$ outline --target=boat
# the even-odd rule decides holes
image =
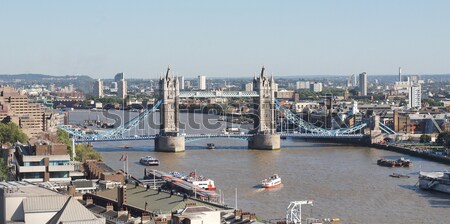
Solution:
[[[151,166],[158,166],[159,164],[159,160],[150,156],[144,156],[146,157],[142,157],[140,158],[140,162],[142,165]]]
[[[433,190],[442,192],[446,193],[450,193],[450,173],[449,171],[443,172],[426,172],[420,171],[419,174],[419,186],[421,189],[428,190]]]
[[[215,149],[215,145],[212,143],[208,143],[207,145],[208,149],[212,149],[211,150]]]
[[[193,171],[188,176],[187,175],[185,180],[202,189],[207,190],[213,191],[216,190],[214,183],[214,181],[210,179],[203,176],[198,175],[196,172],[197,171]]]
[[[194,171],[189,174],[190,175],[185,175],[181,173],[177,172],[169,172],[169,174],[173,176],[175,178],[183,180],[188,182],[199,188],[203,189],[204,190],[215,191],[216,189],[214,183],[214,181],[208,178],[198,175],[197,175],[195,171]]]
[[[410,167],[412,166],[412,162],[408,159],[401,157],[402,158],[395,160],[391,160],[382,158],[378,160],[377,161],[377,165],[388,167]]]
[[[405,175],[397,173],[394,173],[389,175],[390,177],[399,178],[409,178],[410,176],[409,175]]]
[[[272,188],[280,186],[282,184],[281,179],[278,175],[279,174],[275,174],[273,175],[267,179],[264,179],[261,184],[263,188]]]

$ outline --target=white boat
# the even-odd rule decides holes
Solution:
[[[142,157],[140,158],[140,162],[142,165],[151,166],[155,166],[159,165],[159,160],[150,156],[144,156],[146,157]]]
[[[196,174],[195,171],[191,172],[188,176],[182,173],[174,171],[168,173],[172,176],[172,181],[174,182],[178,182],[185,181],[190,183],[195,186],[204,190],[215,191],[216,189],[214,183],[214,181],[210,179]]]
[[[446,193],[450,193],[450,172],[424,172],[420,171],[419,174],[419,186],[421,189],[438,191]]]
[[[272,188],[280,186],[282,183],[281,178],[277,175],[279,174],[275,174],[270,177],[270,178],[262,180],[262,187],[265,188]]]
[[[215,185],[213,180],[199,175],[194,171],[188,175],[184,177],[184,180],[193,184],[193,185],[205,190],[214,191],[216,190]]]

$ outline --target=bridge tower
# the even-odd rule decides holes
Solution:
[[[160,78],[159,84],[160,96],[162,99],[162,103],[160,109],[160,122],[161,122],[159,135],[155,139],[155,151],[172,152],[179,152],[185,150],[185,137],[179,135],[179,94],[180,96],[179,87],[179,82],[177,77],[169,76],[170,69],[168,66],[167,71],[165,76]]]
[[[276,133],[275,118],[275,93],[276,85],[272,76],[270,79],[264,75],[265,69],[263,66],[259,77],[254,76],[253,85],[254,91],[258,92],[259,96],[254,98],[254,109],[256,112],[256,116],[254,120],[254,134],[249,140],[248,145],[249,149],[275,150],[280,149],[280,135]]]

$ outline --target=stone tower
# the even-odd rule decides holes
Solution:
[[[176,152],[185,150],[185,141],[184,136],[179,136],[179,94],[180,96],[178,78],[170,76],[170,68],[168,67],[167,71],[165,76],[160,78],[159,85],[160,92],[160,96],[162,100],[160,111],[160,134],[156,137],[155,142],[155,150],[157,151]]]
[[[160,135],[169,136],[177,136],[179,129],[179,89],[178,78],[170,77],[170,68],[168,68],[165,76],[160,78],[159,87],[160,95],[163,101],[161,105],[160,112],[160,118],[161,124],[160,131]]]
[[[276,85],[273,77],[269,78],[264,75],[265,69],[263,66],[259,77],[255,77],[253,81],[253,85],[254,91],[258,92],[259,96],[254,98],[254,107],[257,116],[254,120],[254,129],[253,131],[255,135],[250,139],[249,144],[249,149],[267,149],[269,150],[280,149],[280,135],[276,134],[275,117],[275,93]]]

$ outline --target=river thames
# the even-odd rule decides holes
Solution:
[[[160,166],[155,168],[165,171],[177,171],[187,173],[196,170],[199,174],[213,179],[217,188],[224,193],[225,203],[231,206],[235,206],[235,187],[238,195],[237,205],[245,211],[254,212],[259,218],[267,220],[284,218],[289,201],[314,200],[314,207],[303,206],[303,217],[310,216],[318,218],[337,217],[344,220],[340,223],[450,223],[450,196],[442,193],[420,190],[417,186],[419,170],[428,171],[437,171],[448,170],[449,166],[392,152],[372,148],[329,143],[319,143],[293,139],[282,140],[282,149],[277,151],[268,151],[248,150],[246,141],[223,139],[212,139],[186,143],[186,151],[181,153],[163,153],[154,151],[153,141],[120,142],[94,143],[95,149],[101,153],[105,162],[114,169],[123,169],[123,162],[119,161],[122,153],[127,153],[130,173],[138,178],[142,178],[144,167],[138,163],[140,157],[149,155],[160,159]],[[390,168],[377,166],[375,161],[381,157],[395,159],[402,157],[413,160],[413,168]],[[261,180],[275,173],[280,175],[284,184],[279,188],[264,190],[257,187]],[[410,175],[412,178],[393,178],[388,176],[394,172]],[[71,122],[80,122],[82,114],[71,112]],[[205,147],[207,143],[214,143],[217,150],[209,150]],[[130,148],[124,150],[125,145]]]

